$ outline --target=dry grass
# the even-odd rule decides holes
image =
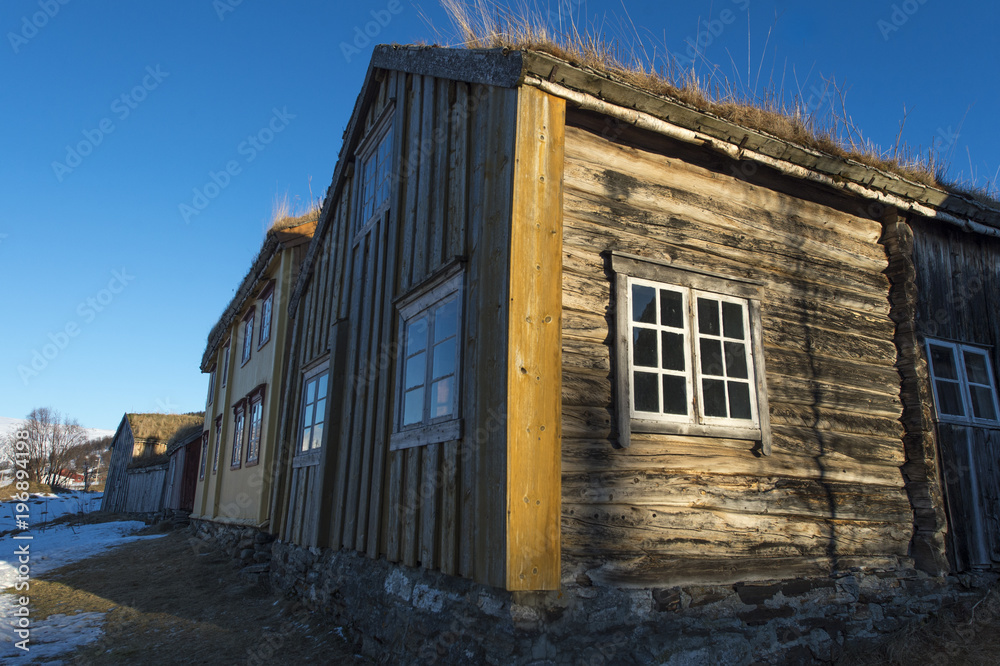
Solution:
[[[60,488],[43,483],[39,483],[34,481],[30,481],[27,492],[32,493],[43,493],[47,494],[63,492]],[[13,483],[0,489],[0,501],[8,501],[14,499],[14,495],[23,492],[16,489],[16,485]]]
[[[74,652],[67,663],[88,664],[155,663],[188,664],[245,664],[252,653],[261,658],[253,663],[320,663],[339,664],[364,663],[337,634],[336,627],[263,590],[241,582],[230,560],[217,551],[201,549],[198,553],[189,545],[187,531],[176,531],[158,539],[129,543],[100,556],[60,568],[32,581],[31,602],[36,622],[53,614],[105,613],[103,638]]]
[[[271,218],[268,229],[269,232],[285,230],[303,224],[317,221],[321,208],[319,201],[312,201],[304,206],[290,200],[287,192],[283,195],[275,198],[273,205]]]
[[[179,430],[196,425],[201,426],[204,421],[204,412],[195,414],[165,414],[159,413],[127,414],[134,438],[167,443]]]
[[[838,662],[841,666],[909,666],[913,664],[925,664],[937,666],[995,666],[1000,660],[1000,586],[996,586],[976,604],[963,604],[943,608],[933,620],[922,624],[916,623],[906,626],[887,640],[875,646],[859,645],[848,651]]]
[[[610,38],[602,28],[579,28],[572,15],[566,18],[566,28],[557,29],[549,25],[542,13],[523,4],[513,10],[501,7],[489,0],[439,0],[458,34],[459,45],[468,48],[501,48],[544,52],[583,67],[587,67],[657,95],[667,96],[740,125],[770,134],[793,143],[894,173],[916,182],[941,187],[995,206],[998,193],[994,182],[981,187],[973,183],[949,183],[944,179],[945,165],[941,156],[932,149],[925,155],[897,140],[892,149],[883,149],[865,137],[846,111],[846,90],[831,80],[826,80],[822,98],[832,100],[813,109],[799,97],[788,98],[773,82],[761,92],[747,81],[732,81],[714,68],[707,77],[700,77],[695,66],[685,70],[665,49],[648,49],[631,20],[620,30],[621,38]]]

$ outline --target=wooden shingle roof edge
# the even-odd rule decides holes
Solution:
[[[629,124],[728,155],[734,159],[756,161],[794,178],[812,181],[872,201],[874,217],[878,217],[879,206],[895,208],[952,225],[971,232],[1000,238],[1000,210],[957,192],[920,183],[846,157],[830,154],[740,124],[668,96],[645,90],[609,73],[571,62],[541,51],[496,49],[459,49],[424,46],[380,45],[375,48],[342,143],[333,178],[322,207],[318,227],[301,266],[289,306],[289,315],[294,317],[297,304],[311,276],[316,257],[330,222],[332,207],[343,187],[345,174],[361,135],[363,112],[377,91],[377,71],[390,70],[507,88],[529,85],[564,99],[573,106],[602,113]]]
[[[266,272],[271,261],[281,250],[297,246],[310,241],[317,227],[317,222],[313,221],[279,229],[272,229],[268,231],[262,246],[248,272],[241,282],[235,294],[219,319],[210,331],[200,367],[202,372],[208,372],[211,368],[211,363],[218,347],[223,341],[233,321],[243,309],[261,278]]]

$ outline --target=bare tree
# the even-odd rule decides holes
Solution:
[[[27,471],[29,481],[53,484],[60,473],[68,464],[71,456],[70,449],[85,443],[87,439],[85,430],[76,422],[49,408],[35,408],[28,416],[5,440],[0,448],[4,460],[12,465],[17,470]]]

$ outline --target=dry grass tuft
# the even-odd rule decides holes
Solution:
[[[280,231],[311,222],[317,222],[321,208],[320,202],[312,201],[304,206],[296,202],[292,202],[286,191],[284,195],[275,197],[272,209],[272,213],[268,228],[268,233]]]
[[[883,149],[865,137],[846,111],[846,91],[834,81],[826,80],[822,98],[831,102],[812,107],[799,97],[789,98],[773,82],[761,93],[756,92],[757,85],[728,79],[714,67],[707,77],[699,76],[696,66],[686,70],[664,49],[648,49],[631,20],[625,25],[620,38],[609,37],[603,28],[579,28],[574,16],[560,17],[561,29],[552,27],[541,12],[524,5],[512,10],[500,6],[489,0],[439,0],[458,34],[458,45],[468,48],[500,48],[543,52],[610,76],[654,94],[670,97],[740,125],[770,134],[793,143],[894,173],[921,184],[938,186],[996,207],[998,194],[995,182],[982,186],[958,185],[945,180],[943,159],[932,149],[924,156],[898,141],[891,149]]]

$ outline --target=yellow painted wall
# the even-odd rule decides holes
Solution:
[[[265,275],[258,283],[229,328],[230,360],[226,387],[222,386],[224,339],[215,352],[216,374],[215,391],[210,404],[206,404],[205,429],[211,433],[204,479],[199,479],[192,517],[221,522],[265,526],[269,518],[269,502],[278,427],[280,386],[288,334],[287,304],[293,285],[296,251],[295,247],[279,250],[268,265]],[[234,406],[260,384],[265,384],[259,464],[246,465],[249,428],[249,403],[246,412],[240,465],[232,468],[233,430],[235,426]],[[261,288],[270,278],[275,280],[270,341],[258,349],[262,301],[256,298]],[[244,365],[241,361],[243,341],[243,318],[251,307],[255,310],[254,337],[251,357]],[[223,417],[220,459],[217,471],[213,473],[212,466],[215,454],[214,423],[220,413]]]

